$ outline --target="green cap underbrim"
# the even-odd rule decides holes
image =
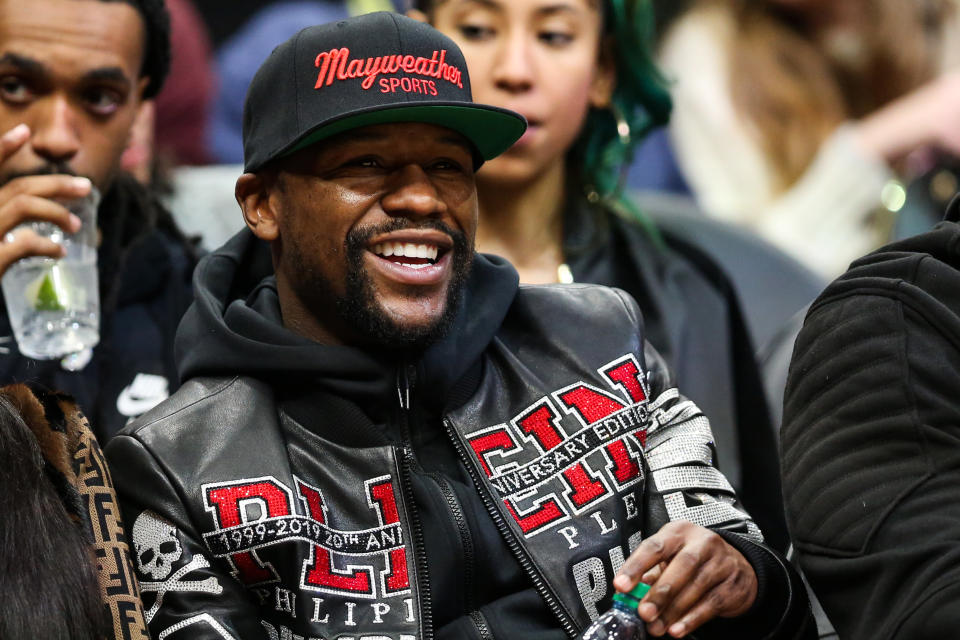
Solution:
[[[356,128],[387,123],[414,122],[433,124],[451,129],[466,137],[474,146],[483,160],[489,160],[496,157],[508,149],[522,136],[527,126],[525,119],[515,112],[486,105],[468,105],[448,102],[426,103],[422,103],[379,106],[352,113],[336,120],[322,124],[285,149],[275,153],[271,159],[280,158],[336,135]]]

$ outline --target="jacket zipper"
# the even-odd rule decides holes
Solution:
[[[444,416],[443,423],[445,428],[464,464],[487,510],[511,551],[517,559],[525,573],[529,576],[550,610],[557,618],[565,632],[573,639],[579,632],[572,618],[563,608],[556,595],[546,582],[543,577],[502,516],[493,497],[474,467],[450,420]]]
[[[471,535],[459,501],[454,491],[447,481],[438,474],[428,474],[435,481],[447,503],[458,530],[464,551],[465,567],[463,581],[465,586],[467,611],[477,630],[483,640],[494,640],[494,637],[483,615],[475,604],[474,583],[475,554]]]
[[[401,431],[402,445],[400,449],[401,488],[411,526],[411,537],[413,542],[416,568],[416,579],[419,596],[419,613],[422,640],[432,640],[433,634],[430,587],[427,570],[425,546],[421,524],[416,510],[412,487],[412,474],[411,467],[414,462],[409,425],[410,399],[415,380],[415,367],[404,364],[398,369],[397,388],[400,411],[398,412]]]

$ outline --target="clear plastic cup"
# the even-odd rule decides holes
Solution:
[[[100,200],[100,193],[94,187],[88,196],[62,203],[81,219],[82,226],[76,234],[68,234],[55,224],[44,222],[31,222],[17,227],[10,233],[15,235],[27,228],[63,246],[66,250],[65,258],[28,257],[11,265],[2,278],[2,290],[15,339],[22,354],[35,359],[54,359],[89,350],[99,342],[100,306],[97,270],[97,210]]]

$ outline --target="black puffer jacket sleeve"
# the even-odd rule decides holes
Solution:
[[[945,225],[939,230],[866,259],[828,289],[809,314],[797,342],[787,390],[782,441],[784,484],[788,519],[804,572],[843,640],[882,638],[913,640],[955,637],[960,624],[960,505],[956,496],[960,478],[960,414],[957,401],[960,382],[960,257],[957,225]]]

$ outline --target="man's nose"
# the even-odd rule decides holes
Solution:
[[[416,217],[439,216],[447,211],[447,207],[427,173],[418,165],[411,164],[404,167],[395,172],[391,177],[388,193],[381,199],[381,204],[387,215]]]
[[[53,95],[38,106],[37,115],[30,124],[33,134],[30,144],[36,154],[51,162],[68,162],[80,151],[81,143],[78,125],[78,116],[70,103],[65,97]]]

